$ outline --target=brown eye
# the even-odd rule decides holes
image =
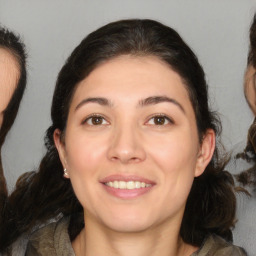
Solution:
[[[149,121],[147,122],[150,126],[151,125],[161,126],[173,123],[171,119],[164,115],[157,115],[149,119]]]
[[[154,117],[153,120],[155,125],[164,125],[166,121],[166,118],[161,116],[156,116],[158,117]]]
[[[105,125],[109,123],[101,116],[98,116],[96,115],[94,116],[88,117],[83,123],[87,124],[88,125],[94,126]]]
[[[98,117],[96,116],[91,118],[91,123],[94,125],[99,125],[103,123],[103,118],[102,117]]]

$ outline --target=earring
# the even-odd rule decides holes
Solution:
[[[68,172],[66,168],[64,170],[64,177],[68,177]]]

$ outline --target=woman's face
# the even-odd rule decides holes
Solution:
[[[9,103],[12,96],[17,85],[18,80],[19,76],[19,71],[18,64],[14,56],[8,51],[6,49],[0,48],[0,129],[2,124],[4,112]]]
[[[60,139],[60,132],[56,129],[54,137],[64,168],[66,168],[76,195],[85,210],[85,218],[115,230],[125,232],[144,230],[148,228],[174,221],[181,222],[185,205],[194,177],[201,174],[210,160],[214,149],[214,133],[210,129],[207,133],[201,146],[199,142],[194,111],[187,92],[180,76],[155,57],[141,57],[121,56],[100,65],[86,78],[80,82],[71,103],[63,143]]]
[[[247,68],[245,75],[244,88],[245,96],[249,105],[249,106],[256,117],[256,75],[255,77],[256,72],[255,68],[251,65]]]

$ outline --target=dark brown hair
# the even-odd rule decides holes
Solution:
[[[2,165],[1,153],[1,149],[6,137],[6,136],[14,122],[15,118],[16,118],[19,107],[26,85],[26,58],[25,47],[19,37],[12,32],[0,26],[0,48],[4,49],[10,53],[16,60],[19,70],[19,78],[14,92],[9,103],[8,103],[7,107],[4,111],[3,121],[2,125],[0,129],[0,242],[1,240],[1,234],[3,234],[2,228],[4,219],[5,219],[4,215],[7,214],[7,199],[8,193]]]
[[[10,197],[10,203],[15,208],[17,229],[12,232],[8,228],[6,245],[15,240],[18,235],[29,230],[39,223],[44,222],[60,214],[72,216],[69,229],[71,240],[79,233],[83,226],[83,210],[73,191],[70,181],[63,178],[63,169],[53,139],[53,133],[56,128],[64,133],[70,104],[78,83],[85,78],[101,63],[122,55],[145,56],[156,56],[167,64],[182,77],[190,97],[195,113],[200,141],[208,129],[213,129],[218,136],[221,131],[220,123],[215,113],[211,112],[208,105],[207,86],[203,70],[199,63],[197,58],[175,30],[160,23],[152,20],[140,20],[136,19],[118,21],[104,26],[87,36],[74,50],[59,73],[52,102],[51,114],[52,124],[46,132],[45,141],[47,151],[40,164],[39,171],[24,174],[17,183],[16,189]],[[202,175],[195,179],[188,199],[180,232],[184,241],[194,245],[200,246],[205,237],[211,233],[215,233],[228,240],[232,239],[230,228],[233,226],[236,203],[233,188],[233,180],[231,175],[223,170],[224,164],[218,153],[218,148],[216,148],[213,158]]]
[[[236,175],[236,180],[244,186],[249,185],[247,186],[256,187],[256,135],[256,119],[254,119],[254,120],[248,131],[247,139],[247,143],[245,148],[243,152],[236,155],[237,159],[241,158],[247,162],[252,164],[252,165],[249,169],[243,170],[240,174]],[[256,70],[256,15],[255,13],[250,29],[250,37],[249,35],[250,43],[248,56],[247,63],[247,67],[253,66]],[[256,78],[254,74],[254,83],[256,83]],[[254,92],[256,96],[256,88],[254,87]],[[244,86],[246,92],[246,88],[247,84],[244,85]],[[245,92],[245,96],[247,100],[247,96]],[[250,107],[250,105],[248,101],[248,99],[247,101]]]
[[[254,68],[256,68],[256,13],[253,18],[253,20],[250,29],[250,36],[249,34],[250,43],[248,56],[247,63],[249,65],[253,65]]]

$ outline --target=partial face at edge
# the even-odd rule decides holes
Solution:
[[[199,143],[195,115],[186,89],[179,75],[173,71],[164,63],[154,57],[138,57],[122,56],[105,63],[96,68],[88,77],[81,81],[74,95],[70,108],[65,134],[65,144],[61,141],[59,131],[55,131],[54,138],[63,165],[68,171],[75,193],[85,210],[86,218],[118,231],[127,232],[144,230],[150,227],[171,221],[181,221],[189,192],[195,176],[199,176],[210,161],[214,148],[214,132],[209,130],[206,134],[201,145]]]
[[[0,47],[0,129],[3,121],[4,112],[9,103],[17,85],[18,80],[20,75],[18,64],[15,58],[9,51],[5,49]]]
[[[244,88],[245,96],[247,100],[248,104],[252,111],[255,116],[256,116],[256,78],[255,74],[256,72],[255,68],[251,65],[247,68],[245,75],[244,84]]]

